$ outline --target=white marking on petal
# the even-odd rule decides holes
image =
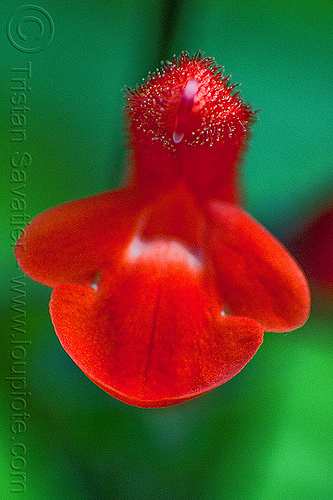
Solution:
[[[96,293],[98,291],[99,285],[100,275],[97,275],[95,278],[94,282],[90,285]]]
[[[203,259],[200,253],[197,249],[191,249],[179,241],[160,238],[156,238],[148,241],[136,236],[132,241],[127,250],[125,258],[132,263],[141,257],[147,261],[152,260],[158,260],[166,264],[173,262],[185,263],[184,261],[192,268],[199,271],[203,269]]]
[[[222,317],[226,316],[226,315],[230,314],[230,313],[226,307],[224,307],[224,309],[220,312],[222,313],[220,313]]]
[[[128,248],[127,255],[128,259],[132,261],[133,261],[140,257],[140,256],[148,251],[149,243],[143,240],[139,237],[135,237],[132,241]]]

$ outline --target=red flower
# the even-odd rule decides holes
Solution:
[[[282,332],[302,326],[309,314],[309,292],[304,276],[290,255],[268,232],[239,207],[236,170],[253,115],[218,72],[211,59],[183,54],[179,60],[175,59],[135,91],[129,92],[127,109],[130,122],[131,178],[123,189],[76,201],[52,209],[35,218],[17,243],[16,255],[22,269],[34,279],[54,288],[50,305],[53,324],[62,344],[71,357],[96,384],[118,399],[137,406],[151,407],[172,405],[197,396],[225,382],[238,373],[253,356],[262,342],[264,329]]]
[[[330,297],[333,291],[333,206],[330,205],[307,221],[305,225],[300,232],[292,237],[288,244],[296,256],[306,272],[311,284],[325,292],[329,292]]]

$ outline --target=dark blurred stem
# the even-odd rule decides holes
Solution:
[[[161,10],[161,36],[159,41],[160,53],[160,59],[171,59],[172,55],[171,50],[172,43],[179,16],[180,8],[183,0],[163,0]]]

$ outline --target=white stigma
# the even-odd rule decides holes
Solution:
[[[188,120],[194,101],[195,96],[197,92],[199,84],[198,80],[192,79],[187,82],[183,91],[176,118],[175,123],[175,129],[173,133],[173,143],[178,144],[183,140],[184,136],[183,130],[184,126]]]
[[[187,83],[184,89],[182,99],[189,101],[191,101],[191,105],[193,105],[194,98],[197,92],[199,84],[198,80],[194,79],[190,79]]]
[[[182,140],[184,136],[184,133],[180,133],[176,131],[174,131],[173,134],[173,142],[176,144],[180,143]]]

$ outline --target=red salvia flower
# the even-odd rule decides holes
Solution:
[[[179,403],[199,395],[225,382],[237,374],[253,356],[263,341],[263,330],[285,332],[301,326],[309,315],[309,294],[306,281],[300,269],[281,244],[239,206],[236,169],[247,138],[253,115],[209,58],[203,59],[198,55],[191,58],[185,53],[148,79],[144,85],[128,93],[127,110],[130,124],[131,176],[123,189],[76,201],[51,209],[35,218],[18,241],[16,255],[22,269],[34,279],[54,288],[50,305],[53,324],[64,348],[90,379],[111,395],[127,403],[144,407],[160,407]]]
[[[293,236],[288,243],[288,247],[291,248],[306,272],[311,284],[323,291],[328,292],[331,298],[333,290],[333,207],[332,204],[307,221],[305,226],[301,229],[299,233]]]

